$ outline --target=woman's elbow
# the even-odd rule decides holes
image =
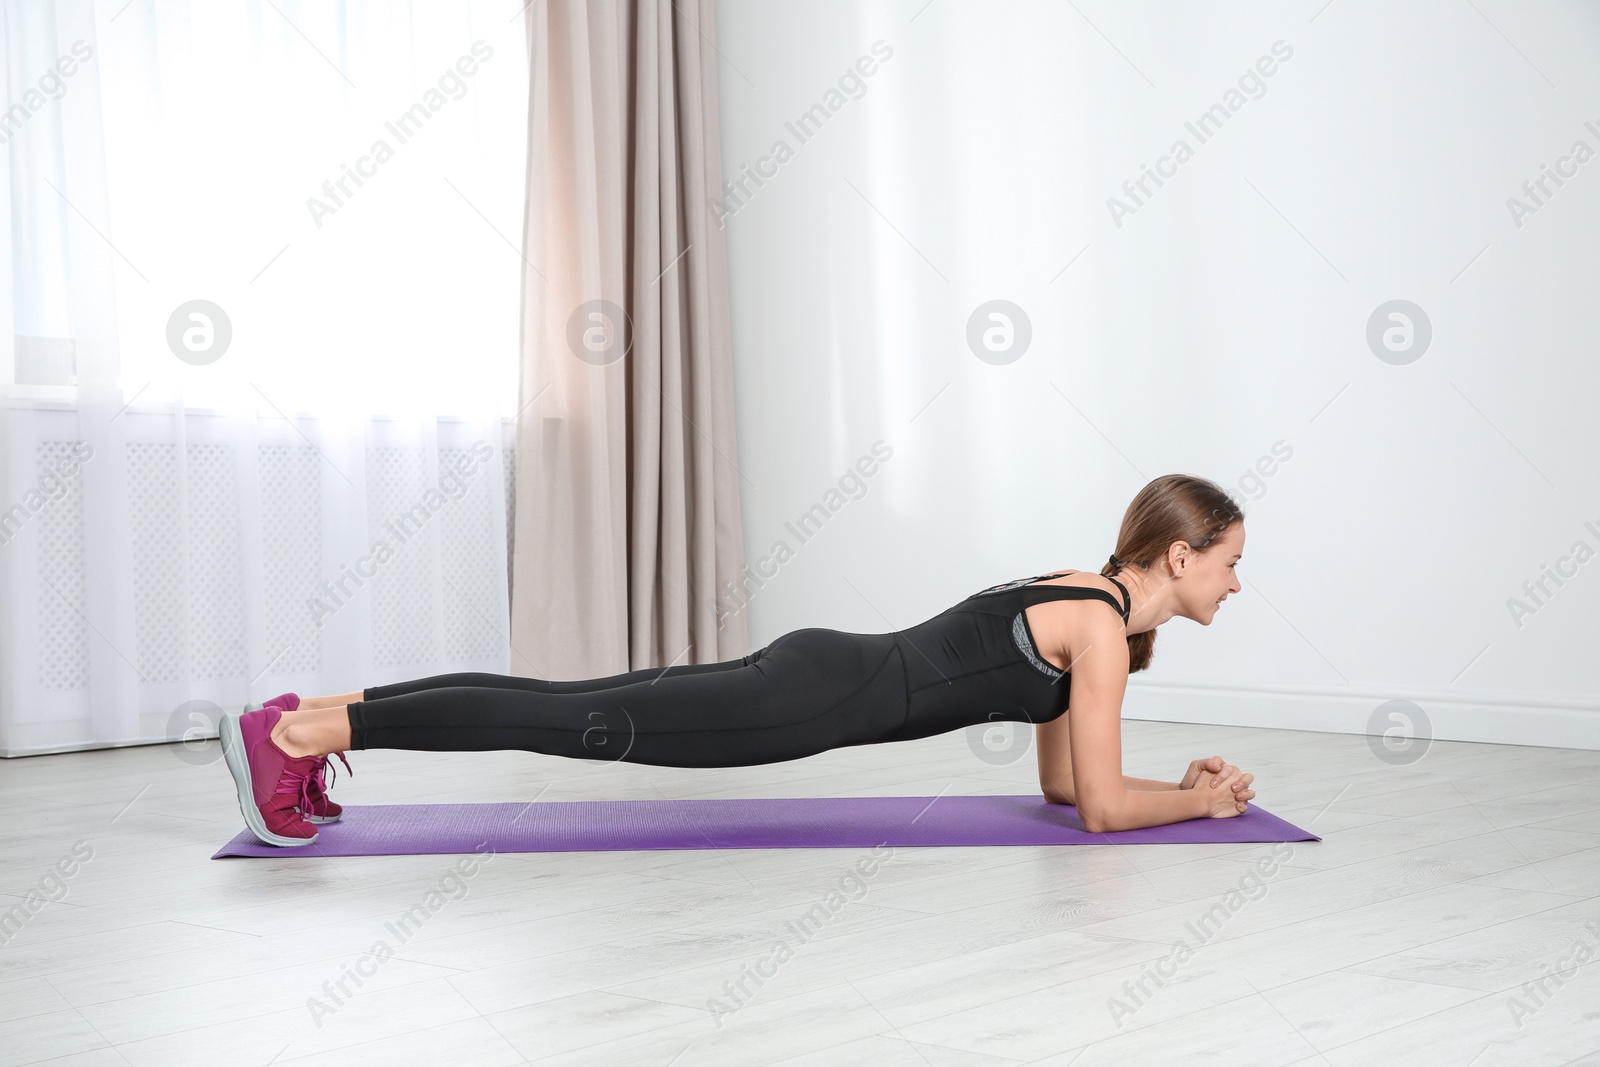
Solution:
[[[1110,804],[1104,801],[1087,799],[1077,807],[1080,822],[1087,833],[1105,833],[1113,829],[1114,815]]]

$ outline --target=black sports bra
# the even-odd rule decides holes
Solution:
[[[1122,593],[1123,601],[1120,605],[1110,592],[1092,587],[1072,586],[1046,586],[1034,588],[1033,583],[1062,576],[1058,573],[1019,579],[988,588],[972,595],[969,600],[1015,591],[1021,602],[1011,621],[1011,636],[1018,650],[1035,669],[1053,682],[1062,678],[1065,672],[1044,659],[1038,652],[1026,614],[1026,608],[1034,603],[1073,599],[1101,599],[1112,605],[1127,624],[1131,608],[1131,598],[1125,586],[1114,578],[1106,576]]]

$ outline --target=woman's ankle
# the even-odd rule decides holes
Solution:
[[[306,712],[284,712],[270,734],[273,742],[286,754],[292,757],[319,756],[327,754],[318,749],[314,730],[310,729],[305,722]]]

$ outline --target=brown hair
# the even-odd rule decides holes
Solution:
[[[1124,514],[1114,551],[1115,565],[1109,560],[1099,573],[1113,577],[1122,567],[1135,566],[1145,570],[1164,557],[1172,542],[1185,541],[1197,552],[1205,550],[1233,524],[1243,520],[1244,514],[1236,501],[1217,483],[1194,476],[1171,473],[1151,480],[1135,497]],[[1130,674],[1146,669],[1152,660],[1155,629],[1128,635]]]

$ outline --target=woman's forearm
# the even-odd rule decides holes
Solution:
[[[1128,789],[1109,811],[1086,813],[1082,807],[1078,808],[1080,821],[1089,832],[1110,832],[1163,825],[1208,816],[1206,795],[1197,789],[1148,791]]]
[[[1139,778],[1123,775],[1124,790],[1153,791],[1167,791],[1180,789],[1179,783]],[[1075,791],[1070,777],[1063,781],[1055,782],[1051,789],[1046,790],[1046,796],[1049,802],[1071,805],[1076,805]]]

